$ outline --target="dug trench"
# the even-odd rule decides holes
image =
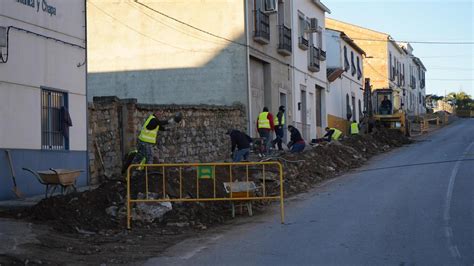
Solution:
[[[171,209],[156,219],[138,219],[140,215],[137,205],[134,205],[132,230],[126,230],[126,184],[121,177],[116,177],[121,180],[107,181],[94,190],[53,197],[43,200],[31,208],[1,214],[1,216],[23,220],[43,229],[36,231],[36,237],[39,242],[21,245],[21,253],[0,255],[0,264],[19,263],[60,265],[65,264],[124,264],[139,263],[159,254],[174,244],[190,237],[202,234],[208,229],[232,222],[229,202],[172,203]],[[283,185],[285,198],[307,191],[322,181],[342,174],[365,163],[372,156],[410,143],[410,140],[397,131],[379,130],[371,134],[353,136],[336,143],[323,143],[310,148],[299,154],[284,154],[273,159],[282,162],[284,179]],[[182,180],[187,180],[179,191],[179,174],[176,169],[165,170],[166,180],[165,192],[163,192],[162,179],[163,170],[158,174],[151,174],[148,182],[149,192],[158,197],[164,196],[171,198],[181,197],[196,198],[198,193],[201,198],[217,196],[224,198],[227,194],[222,184],[230,179],[229,168],[216,168],[214,190],[214,179],[206,180],[197,180],[196,170],[183,169]],[[251,167],[248,171],[249,180],[262,187],[262,180],[266,179],[266,195],[275,195],[279,192],[278,170],[274,165],[266,168],[268,175],[264,178],[260,169]],[[131,186],[132,198],[140,197],[146,189],[144,175],[134,176]],[[232,180],[238,179],[244,182],[247,178],[247,168],[232,169]],[[257,216],[269,209],[270,202],[254,203],[254,212]],[[199,191],[195,182],[199,181]]]

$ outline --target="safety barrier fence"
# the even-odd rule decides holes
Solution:
[[[182,202],[206,202],[229,201],[233,203],[238,202],[280,200],[281,223],[284,223],[284,217],[283,166],[278,162],[268,161],[264,162],[213,163],[180,163],[158,164],[131,164],[127,170],[127,229],[131,228],[132,204],[139,203]]]
[[[443,117],[426,117],[428,116],[422,117],[418,117],[417,121],[419,121],[420,128],[420,132],[421,134],[429,132],[430,127],[430,123],[434,124],[438,127],[441,125],[439,124],[447,125],[449,122],[449,116],[445,114]]]

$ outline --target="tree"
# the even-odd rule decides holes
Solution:
[[[469,109],[474,108],[474,101],[471,96],[466,93],[462,91],[457,93],[453,92],[449,93],[446,98],[448,98],[445,100],[451,101],[454,103],[457,109]]]

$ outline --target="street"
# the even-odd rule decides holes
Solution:
[[[146,265],[387,265],[472,265],[474,261],[474,175],[474,119],[465,119],[419,139],[416,143],[373,158],[362,168],[324,183],[301,197],[286,201],[286,223],[281,226],[277,207],[271,214],[261,216],[228,230],[215,230],[200,238],[185,241],[169,249],[160,257],[150,259]]]

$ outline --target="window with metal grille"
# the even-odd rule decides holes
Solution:
[[[64,136],[62,125],[62,116],[61,107],[67,107],[67,94],[62,92],[55,91],[46,89],[42,89],[41,102],[42,109],[41,112],[41,128],[42,132],[41,136],[42,140],[42,149],[49,150],[64,150],[68,149],[68,144],[67,140]]]

